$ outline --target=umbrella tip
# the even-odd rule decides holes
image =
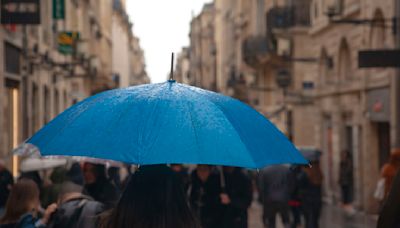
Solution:
[[[174,52],[172,52],[171,57],[171,68],[170,77],[168,81],[171,82],[171,81],[175,82],[175,80],[173,78],[173,74],[174,60]]]

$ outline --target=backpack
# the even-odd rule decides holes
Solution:
[[[54,215],[50,220],[52,222],[46,227],[53,228],[69,228],[88,227],[88,228],[92,227],[96,227],[96,223],[97,215],[103,212],[103,205],[100,203],[84,197],[85,198],[80,198],[69,201],[62,204]]]

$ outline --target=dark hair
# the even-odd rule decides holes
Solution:
[[[32,208],[35,204],[39,202],[39,191],[38,187],[35,182],[29,179],[21,179],[15,184],[14,184],[10,192],[10,194],[6,204],[5,215],[1,218],[0,223],[1,224],[13,223],[18,221],[20,217],[26,213],[30,212],[37,208]]]
[[[66,175],[68,180],[71,181],[76,184],[80,185],[84,185],[84,179],[82,170],[79,163],[76,162],[72,164],[70,168],[67,172]]]
[[[181,183],[175,173],[168,167],[164,165],[150,165],[148,166],[142,166],[130,179],[115,209],[111,210],[108,214],[103,216],[102,221],[102,227],[135,228],[196,228],[200,227],[190,209]]]
[[[96,182],[100,180],[105,180],[107,179],[106,174],[106,169],[105,165],[101,164],[98,164],[86,162],[85,164],[84,162],[84,167],[88,166],[92,166],[93,167],[93,171],[96,178]]]

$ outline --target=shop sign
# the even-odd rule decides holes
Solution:
[[[22,24],[22,25],[26,24],[35,25],[40,24],[40,0],[0,0],[1,14],[1,24]]]
[[[53,19],[65,19],[65,0],[53,0]]]
[[[58,40],[58,50],[61,54],[68,55],[72,55],[76,46],[76,42],[78,41],[80,36],[79,32],[60,32],[58,35],[57,42]]]
[[[368,109],[369,119],[373,121],[380,122],[389,122],[390,120],[390,93],[388,88],[383,88],[385,89],[377,89],[369,91],[367,95],[368,101]]]

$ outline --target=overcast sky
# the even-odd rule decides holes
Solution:
[[[188,36],[190,29],[189,27],[193,12],[196,16],[200,12],[204,3],[211,2],[211,0],[127,0],[127,11],[134,25],[133,28],[134,32],[140,39],[141,45],[145,52],[147,71],[153,83],[158,82],[162,82],[167,79],[170,69],[170,64],[171,52],[176,52],[175,57],[182,47],[189,45],[189,38]]]

